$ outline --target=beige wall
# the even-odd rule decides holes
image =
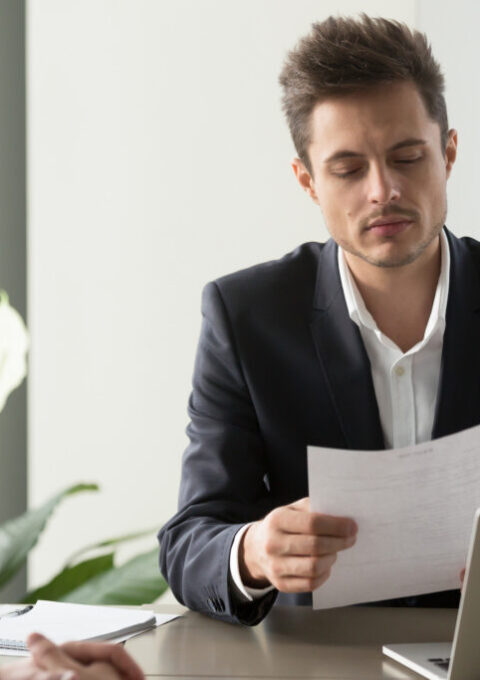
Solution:
[[[480,98],[478,69],[479,57],[478,24],[480,17],[480,6],[472,0],[463,0],[454,5],[439,3],[432,0],[422,0],[418,3],[417,20],[419,29],[427,33],[432,43],[435,56],[441,63],[446,79],[446,95],[450,127],[458,130],[458,149],[457,160],[449,180],[447,225],[458,236],[468,235],[480,239],[480,223],[477,216],[479,176],[480,130]]]
[[[83,544],[114,534],[163,523],[175,510],[181,455],[185,445],[186,407],[200,318],[201,286],[216,276],[267,259],[277,258],[303,241],[326,239],[319,212],[296,185],[289,164],[293,151],[279,105],[278,73],[285,53],[313,22],[336,12],[381,14],[414,23],[416,2],[280,0],[31,0],[28,9],[29,311],[31,333],[29,501],[35,505],[57,489],[80,480],[99,481],[102,494],[68,500],[58,512],[31,562],[31,581],[35,584],[48,577],[68,554]]]

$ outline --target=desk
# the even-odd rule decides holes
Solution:
[[[142,667],[146,675],[167,680],[241,680],[291,679],[367,680],[385,679],[396,680],[419,679],[418,675],[381,655],[381,645],[387,642],[452,641],[457,610],[442,609],[353,607],[332,610],[314,611],[305,607],[274,607],[264,622],[253,628],[237,626],[216,621],[198,613],[188,612],[183,617],[127,642],[127,649]],[[175,611],[166,607],[159,607],[157,611]]]
[[[276,607],[258,627],[242,627],[224,623],[174,605],[151,607],[160,613],[186,612],[182,617],[156,629],[128,641],[126,647],[143,669],[147,677],[157,677],[166,680],[261,680],[273,679],[374,680],[381,679],[398,680],[417,679],[421,677],[381,655],[381,645],[386,642],[447,641],[453,638],[456,610],[435,609],[352,607],[332,610],[314,611],[305,607]],[[12,661],[12,657],[0,657],[0,665]]]

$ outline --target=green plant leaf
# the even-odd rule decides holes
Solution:
[[[108,554],[99,556],[79,563],[72,567],[66,567],[48,583],[29,593],[23,598],[22,602],[27,603],[35,603],[40,599],[57,601],[69,593],[99,574],[108,571],[114,567],[113,552]]]
[[[157,526],[144,530],[108,539],[92,544],[80,549],[71,555],[66,564],[66,567],[70,566],[76,562],[80,556],[83,556],[87,553],[118,545],[127,542],[150,535],[153,536],[158,532],[158,524]]]
[[[17,571],[25,562],[29,552],[35,545],[48,520],[56,507],[65,497],[85,491],[97,491],[99,487],[95,484],[78,484],[64,490],[53,497],[37,509],[33,509],[14,519],[8,521],[0,526],[0,588],[4,585]]]
[[[61,598],[62,601],[89,604],[139,605],[152,602],[160,596],[167,589],[167,585],[160,573],[158,561],[158,548],[139,555],[131,559],[121,566],[96,576],[87,583]]]

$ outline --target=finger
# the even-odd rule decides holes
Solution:
[[[327,581],[330,576],[330,571],[326,571],[320,578],[311,579],[298,577],[286,577],[280,580],[276,586],[280,592],[290,593],[313,592]]]
[[[276,528],[281,531],[288,533],[294,533],[314,535],[323,535],[341,537],[345,537],[356,534],[357,530],[357,525],[353,519],[346,517],[338,517],[319,513],[303,512],[288,506],[277,510],[284,510],[275,514],[276,510],[271,513],[272,518],[276,523]]]
[[[287,507],[304,512],[310,512],[310,501],[309,497],[305,497],[293,503],[292,503],[288,506]]]
[[[289,557],[281,559],[276,569],[276,576],[281,577],[295,577],[317,579],[323,577],[324,573],[330,570],[333,565],[336,561],[338,555],[334,554],[318,557]]]
[[[18,676],[18,680],[78,680],[78,676],[75,671],[70,670],[66,671],[52,671],[36,669],[34,670],[32,675],[26,675]],[[11,679],[12,680],[16,680],[17,676],[16,677]],[[7,680],[10,680],[8,677]]]
[[[118,670],[130,680],[143,680],[144,675],[141,669],[128,653],[127,653],[122,645],[118,645],[102,643],[70,642],[62,645],[61,648],[66,654],[82,663],[90,663],[96,661],[102,661],[110,663],[115,666]]]
[[[124,677],[112,664],[104,662],[97,662],[88,666],[88,678],[92,680],[124,680]]]
[[[267,571],[269,581],[279,590],[285,592],[299,592],[312,590],[327,578],[336,559],[336,554],[319,558],[289,558],[276,561]],[[290,583],[293,578],[295,585],[295,590],[285,590],[286,584]]]
[[[45,670],[76,670],[81,669],[79,665],[56,645],[42,635],[33,632],[27,639],[27,645],[32,655],[32,657],[36,665]]]
[[[298,534],[282,534],[278,539],[278,554],[284,555],[311,556],[320,556],[335,553],[352,547],[356,541],[356,535],[341,538],[328,536],[317,536]]]

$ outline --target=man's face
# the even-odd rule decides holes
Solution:
[[[313,175],[312,177],[297,158],[293,164],[297,179],[322,210],[326,224],[333,238],[345,251],[375,266],[390,267],[402,266],[418,259],[439,234],[446,217],[446,182],[455,159],[457,138],[455,130],[450,131],[446,154],[441,151],[439,124],[431,119],[415,86],[409,82],[400,82],[380,86],[370,91],[342,97],[332,97],[316,105],[311,116],[311,143],[308,149]]]

